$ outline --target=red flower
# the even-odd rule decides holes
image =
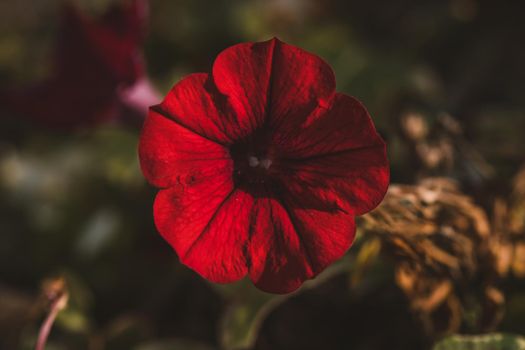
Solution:
[[[354,216],[370,211],[380,203],[388,186],[389,171],[385,144],[376,131],[364,106],[354,98],[335,92],[335,77],[330,67],[320,58],[305,51],[274,39],[266,42],[240,44],[227,49],[217,57],[211,74],[192,74],[175,85],[161,104],[151,108],[142,132],[139,149],[142,170],[146,178],[154,185],[161,188],[154,205],[154,216],[158,230],[177,252],[182,262],[209,280],[221,283],[233,282],[248,274],[258,288],[270,292],[283,293],[295,290],[306,280],[312,278],[345,253],[352,243],[355,233]]]
[[[54,58],[54,70],[51,77],[31,87],[1,93],[2,106],[14,113],[46,126],[68,128],[95,124],[99,122],[124,118],[144,118],[148,106],[160,100],[145,75],[143,60],[140,48],[142,42],[147,9],[145,0],[130,0],[124,4],[113,8],[98,21],[88,18],[71,5],[65,6]]]

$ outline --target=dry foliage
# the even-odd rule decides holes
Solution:
[[[396,282],[408,297],[413,310],[422,321],[425,329],[428,333],[437,336],[447,333],[460,331],[463,327],[485,331],[494,328],[501,318],[504,297],[495,284],[497,277],[497,260],[490,246],[492,238],[490,224],[484,211],[472,202],[471,198],[461,193],[453,181],[442,178],[430,178],[415,186],[403,185],[392,185],[383,202],[376,210],[363,217],[365,232],[380,237],[383,251],[393,258],[395,264]]]
[[[513,183],[513,191],[510,199],[508,203],[501,199],[496,201],[494,207],[493,223],[494,231],[498,233],[497,237],[492,247],[498,259],[498,272],[503,277],[511,275],[517,278],[525,278],[525,165],[515,177]]]
[[[425,114],[412,109],[406,109],[399,113],[396,120],[398,130],[409,152],[412,163],[417,170],[419,177],[442,175],[454,175],[467,179],[475,185],[493,176],[494,170],[471,144],[466,140],[462,126],[455,118],[446,113],[438,114],[433,122],[429,122],[432,118]]]

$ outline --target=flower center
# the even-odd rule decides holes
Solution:
[[[268,186],[272,186],[274,176],[275,178],[276,164],[275,158],[266,143],[262,142],[255,142],[252,138],[246,142],[239,142],[231,147],[230,152],[234,163],[233,178],[235,185],[253,193],[263,193]]]
[[[248,159],[249,166],[254,168],[259,167],[268,170],[272,163],[272,160],[267,158],[262,158],[260,161],[258,157],[254,156],[249,156]]]
[[[271,143],[271,130],[265,129],[259,129],[252,134],[230,146],[230,154],[233,161],[233,170],[232,175],[235,186],[256,196],[267,196],[269,191],[274,189],[279,178],[280,164],[278,153],[276,149]]]

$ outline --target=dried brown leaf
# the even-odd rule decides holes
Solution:
[[[408,298],[412,308],[421,320],[429,333],[436,335],[446,332],[458,331],[462,323],[462,316],[473,294],[478,301],[478,289],[491,291],[481,295],[480,305],[493,305],[486,310],[496,310],[498,291],[494,285],[496,273],[504,267],[503,255],[496,256],[491,248],[492,230],[484,210],[475,204],[473,200],[460,192],[457,183],[447,178],[429,178],[414,186],[404,185],[391,185],[383,203],[373,211],[362,218],[365,233],[379,237],[383,252],[394,259],[396,274],[396,282]],[[497,324],[499,317],[496,311],[483,313],[483,324]]]

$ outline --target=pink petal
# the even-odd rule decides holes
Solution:
[[[141,116],[146,116],[150,106],[160,103],[162,99],[157,89],[152,84],[150,80],[145,77],[140,77],[135,83],[130,86],[125,86],[118,89],[119,98],[123,105]]]

